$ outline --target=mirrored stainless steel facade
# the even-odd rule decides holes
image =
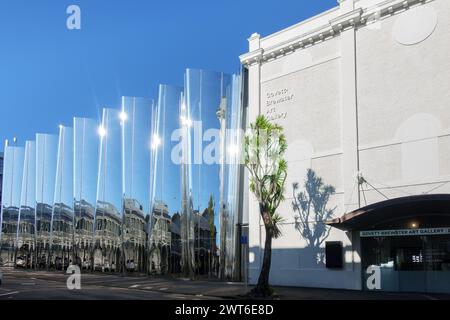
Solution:
[[[51,229],[50,266],[58,270],[65,270],[74,260],[72,246],[74,241],[73,222],[74,224],[73,194],[73,144],[74,140],[73,135],[73,129],[69,127],[60,126],[57,160],[55,187],[55,193],[53,205],[53,211],[51,223]]]
[[[99,131],[99,123],[93,119],[85,118],[74,118],[73,124],[74,132],[74,150],[73,152],[74,164],[74,249],[75,262],[81,269],[90,270],[93,262],[91,258],[94,242],[94,226],[95,210],[97,198],[97,191],[99,159],[99,148],[100,144]]]
[[[36,222],[36,251],[38,268],[51,268],[50,255],[51,227],[55,190],[58,144],[58,136],[50,134],[37,134],[36,137]]]
[[[224,188],[223,179],[220,178],[223,148],[223,144],[220,137],[223,132],[223,112],[227,109],[223,107],[231,102],[231,76],[223,73],[202,70],[188,69],[185,76],[185,90],[184,103],[182,107],[182,121],[185,128],[185,149],[187,160],[184,164],[185,179],[183,187],[186,200],[183,204],[182,228],[186,228],[187,232],[184,233],[186,246],[185,253],[187,257],[182,261],[187,264],[192,262],[192,253],[194,257],[194,271],[196,275],[211,274],[222,277],[223,272],[220,263],[219,252],[223,255],[222,251],[218,249],[217,233],[222,234],[220,222],[222,213],[220,209]],[[185,273],[193,271],[185,269]]]
[[[34,141],[27,141],[25,145],[25,150],[23,174],[21,195],[19,217],[19,226],[17,230],[17,237],[16,266],[26,268],[33,268],[36,264],[36,257],[35,253],[36,247],[36,167],[36,145]]]
[[[132,97],[123,97],[122,102],[122,110],[120,116],[120,120],[122,129],[123,185],[123,211],[124,215],[123,234],[123,247],[125,267],[129,272],[137,271],[141,272],[146,271],[146,262],[147,232],[146,227],[151,218],[150,201],[150,182],[154,172],[150,169],[151,160],[150,162],[152,144],[157,137],[151,137],[152,130],[151,126],[153,101],[149,99]]]
[[[242,159],[241,146],[243,142],[243,115],[241,107],[242,93],[242,83],[241,76],[237,75],[232,75],[232,89],[229,102],[223,105],[224,123],[222,124],[226,131],[222,133],[222,155],[223,159],[221,169],[221,179],[223,179],[223,194],[221,197],[221,229],[221,249],[223,253],[223,277],[227,279],[234,280],[240,279],[240,237],[242,230],[242,214],[241,203],[239,202],[241,191],[241,182],[240,178],[243,171],[241,159]]]
[[[151,232],[152,246],[152,253],[153,259],[152,264],[155,268],[155,273],[181,273],[181,228],[179,219],[181,206],[181,199],[180,195],[181,189],[181,149],[179,144],[180,134],[180,128],[179,111],[183,89],[179,87],[167,85],[160,85],[158,99],[155,110],[158,118],[154,140],[152,148],[156,154],[156,159],[153,201],[153,227]]]
[[[122,150],[121,146],[122,134],[120,119],[120,111],[115,109],[105,108],[103,112],[102,124],[99,128],[100,144],[100,153],[98,178],[97,197],[95,216],[95,227],[94,232],[95,242],[93,256],[93,264],[94,270],[103,271],[119,271],[121,266],[121,254],[123,239],[122,227],[123,221],[122,206],[123,208],[122,185]]]
[[[19,214],[21,190],[24,160],[24,147],[9,146],[6,142],[4,152],[4,167],[2,192],[1,223],[0,240],[1,238],[0,255],[1,262],[5,266],[14,266],[16,242],[17,238],[17,231]]]
[[[122,97],[121,109],[103,108],[101,121],[85,118],[74,118],[71,126],[59,126],[59,135],[37,134],[35,141],[27,141],[24,147],[6,146],[3,185],[1,249],[2,264],[19,267],[64,270],[71,264],[76,264],[85,271],[157,274],[183,274],[191,278],[214,277],[234,280],[238,278],[239,224],[240,220],[238,195],[240,179],[239,148],[239,134],[229,133],[242,127],[240,77],[205,70],[187,69],[184,86],[159,85],[158,100],[134,97]]]

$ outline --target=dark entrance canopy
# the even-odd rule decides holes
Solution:
[[[346,214],[339,218],[324,222],[329,225],[345,231],[352,230],[367,230],[374,229],[384,224],[385,225],[391,222],[420,218],[422,221],[429,220],[450,221],[450,194],[433,194],[429,195],[418,195],[391,199],[366,206]]]

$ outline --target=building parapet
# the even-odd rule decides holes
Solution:
[[[284,56],[287,54],[303,49],[339,36],[341,32],[353,28],[357,29],[361,27],[389,17],[413,7],[425,4],[435,0],[386,0],[370,7],[364,8],[360,7],[350,11],[345,12],[330,19],[326,19],[323,25],[316,26],[311,23],[315,17],[308,19],[305,23],[300,25],[303,32],[299,35],[271,46],[264,47],[264,40],[267,38],[261,38],[255,34],[248,40],[252,42],[249,49],[258,48],[240,56],[241,63],[246,66],[270,61]],[[286,29],[276,34],[278,35],[290,29]],[[327,15],[335,11],[326,12]],[[344,10],[339,7],[339,11]],[[310,23],[312,27],[308,27]]]

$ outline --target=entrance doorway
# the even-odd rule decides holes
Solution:
[[[361,238],[362,265],[363,267],[363,288],[367,290],[367,280],[369,276],[365,271],[371,266],[379,267],[381,279],[381,291],[413,292],[436,293],[450,293],[450,235],[426,235],[424,236],[385,236],[365,237]]]

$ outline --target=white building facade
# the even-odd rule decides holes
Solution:
[[[247,125],[260,114],[283,126],[288,141],[286,197],[277,212],[285,218],[282,237],[273,241],[271,283],[277,285],[367,290],[367,267],[379,267],[381,279],[381,290],[396,291],[450,292],[450,200],[450,2],[446,0],[340,0],[337,7],[267,37],[254,34],[249,38],[249,52],[240,57],[247,74]],[[244,211],[248,211],[249,235],[249,282],[256,283],[262,262],[264,239],[264,227],[259,215],[258,204],[253,195],[245,191]]]

